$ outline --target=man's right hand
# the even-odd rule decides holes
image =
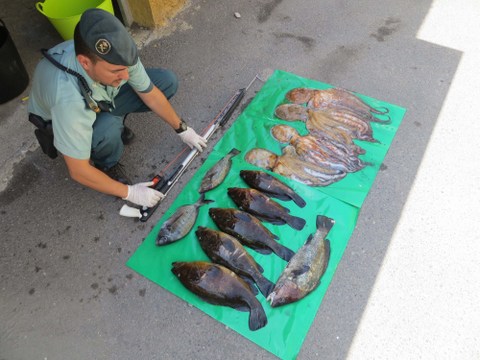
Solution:
[[[166,196],[162,193],[149,187],[155,183],[151,182],[144,182],[142,183],[138,183],[134,185],[128,185],[128,196],[123,199],[138,205],[142,206],[153,207],[161,200]]]

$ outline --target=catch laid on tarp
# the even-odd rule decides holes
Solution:
[[[405,109],[359,94],[362,100],[381,112],[388,108],[384,115],[371,112],[371,116],[386,122],[391,118],[391,124],[370,121],[374,142],[356,139],[355,134],[368,127],[361,126],[355,131],[347,130],[347,124],[329,120],[330,127],[324,127],[322,132],[309,130],[309,126],[323,119],[314,115],[309,120],[309,113],[322,111],[326,115],[326,108],[309,107],[307,103],[294,104],[284,97],[291,90],[296,88],[317,89],[330,89],[330,85],[277,70],[255,95],[239,117],[221,137],[196,174],[192,176],[171,207],[173,211],[184,204],[196,201],[202,178],[219,159],[225,158],[234,147],[242,152],[233,158],[230,171],[224,180],[206,196],[216,202],[199,208],[197,220],[192,230],[181,240],[170,246],[157,247],[155,243],[159,228],[169,218],[172,211],[167,212],[141,244],[127,265],[131,268],[251,341],[281,359],[297,359],[302,344],[307,335],[352,234],[363,203],[379,170],[387,168],[381,166],[405,113]],[[180,279],[172,271],[172,263],[184,261],[207,261],[211,263],[222,262],[218,258],[214,260],[201,245],[195,230],[206,228],[227,233],[219,228],[210,215],[210,208],[238,208],[226,192],[229,187],[248,187],[255,188],[289,209],[291,214],[306,219],[306,226],[301,230],[296,230],[286,225],[279,226],[265,222],[261,223],[275,236],[272,240],[278,242],[299,254],[314,240],[306,241],[309,235],[316,232],[316,217],[320,214],[336,221],[323,242],[317,242],[326,269],[320,277],[320,283],[311,291],[305,286],[297,289],[296,294],[309,294],[287,304],[279,305],[288,288],[280,279],[288,264],[276,255],[263,255],[245,245],[236,236],[232,235],[265,271],[261,274],[278,288],[268,301],[254,283],[252,287],[258,290],[256,298],[262,305],[269,323],[257,331],[252,331],[248,325],[249,313],[243,313],[227,306],[214,306],[203,300],[181,283]],[[301,164],[299,174],[318,185],[312,186],[282,175],[284,163],[274,164],[278,172],[261,169],[245,161],[245,155],[254,148],[262,149],[284,159],[290,157],[294,165]],[[255,171],[269,176],[287,185],[305,201],[301,201],[294,196],[278,194],[269,187],[257,188],[240,175],[244,171]],[[316,155],[310,151],[323,151],[331,163],[337,164],[338,178],[327,186],[323,186],[328,178],[316,177],[314,160]],[[305,276],[314,268],[324,269],[315,261],[302,261],[292,272],[298,279],[298,284],[302,284],[300,276]],[[297,115],[287,122],[274,115],[276,108],[286,103],[297,106]],[[291,137],[286,143],[274,136],[275,126],[295,127],[297,134],[289,129],[282,134]],[[220,290],[220,284],[211,277],[201,278],[208,283],[212,292]],[[364,111],[348,109],[350,115],[369,117]],[[357,159],[362,161],[365,166],[359,170],[349,164]],[[304,136],[313,137],[310,150]],[[222,244],[218,251],[226,250],[228,245]],[[288,267],[292,268],[295,262],[291,258]],[[332,256],[327,256],[328,243]],[[204,273],[197,272],[198,281]],[[273,306],[269,304],[274,296]]]

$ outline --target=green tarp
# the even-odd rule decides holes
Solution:
[[[298,353],[313,321],[355,226],[359,210],[371,186],[403,117],[406,109],[356,94],[374,107],[387,107],[392,121],[389,125],[372,123],[373,135],[378,143],[357,142],[367,153],[360,158],[371,165],[355,173],[351,173],[338,182],[325,187],[312,187],[272,174],[294,189],[308,204],[301,209],[291,201],[275,200],[290,210],[291,214],[306,219],[306,225],[300,232],[286,225],[281,226],[263,223],[269,230],[278,236],[281,244],[295,251],[303,245],[310,234],[315,233],[316,215],[323,215],[335,219],[335,224],[328,236],[331,246],[331,256],[328,267],[317,289],[300,301],[273,309],[261,294],[257,295],[267,315],[268,323],[265,327],[256,331],[250,331],[248,327],[248,313],[235,310],[228,307],[210,305],[187,290],[171,272],[171,263],[177,261],[209,260],[200,246],[195,234],[196,227],[202,226],[218,229],[208,215],[209,207],[237,208],[227,194],[227,187],[248,187],[239,176],[240,170],[257,168],[245,162],[243,157],[250,149],[258,147],[268,149],[280,155],[283,144],[278,143],[270,134],[271,127],[280,124],[292,125],[302,134],[306,134],[305,124],[301,122],[285,122],[274,117],[274,109],[285,101],[285,94],[296,86],[323,89],[333,86],[297,76],[293,74],[276,70],[248,106],[216,145],[204,163],[178,196],[170,208],[155,226],[127,263],[129,267],[181,298],[270,352],[283,359],[294,359]],[[162,224],[182,205],[191,204],[199,199],[198,189],[204,174],[233,148],[240,150],[240,154],[232,158],[232,168],[223,183],[218,187],[206,193],[205,197],[215,202],[200,207],[198,218],[191,232],[184,238],[174,243],[161,247],[155,246],[155,239]],[[248,248],[249,252],[265,270],[264,275],[273,282],[277,280],[287,263],[274,254],[262,255]]]

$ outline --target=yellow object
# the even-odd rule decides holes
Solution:
[[[139,25],[149,28],[153,28],[165,26],[168,22],[171,19],[185,7],[187,0],[128,0],[129,7],[134,20]]]
[[[36,2],[36,8],[41,14],[45,15],[65,41],[73,38],[74,31],[75,27],[79,21],[82,13],[86,10],[92,8],[100,8],[114,14],[112,2],[111,0],[71,0],[67,1],[63,0],[46,0],[45,2]]]

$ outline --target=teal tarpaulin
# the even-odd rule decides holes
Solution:
[[[169,209],[155,226],[127,263],[129,267],[218,320],[258,345],[283,359],[295,358],[301,347],[354,229],[360,208],[372,184],[404,115],[406,109],[358,94],[367,103],[376,107],[385,107],[389,109],[390,125],[372,123],[373,135],[379,143],[357,142],[367,152],[360,158],[371,165],[355,173],[349,173],[344,179],[325,187],[311,187],[276,174],[272,174],[295,190],[308,204],[302,209],[292,202],[274,199],[289,209],[291,214],[306,219],[306,225],[300,232],[286,225],[275,225],[263,223],[270,231],[278,236],[281,244],[296,252],[303,245],[310,234],[315,233],[316,215],[324,215],[335,220],[335,224],[328,236],[331,246],[331,257],[326,271],[318,288],[300,301],[273,309],[261,294],[257,295],[267,315],[268,324],[255,332],[248,329],[248,313],[221,306],[215,306],[207,303],[188,291],[171,272],[171,263],[177,261],[209,260],[200,246],[195,234],[198,225],[218,229],[208,215],[208,209],[214,207],[237,208],[227,194],[227,187],[248,187],[239,176],[240,169],[259,169],[244,160],[245,153],[256,147],[268,149],[280,155],[283,145],[277,142],[270,134],[271,127],[280,124],[292,125],[302,134],[306,134],[305,124],[301,122],[286,122],[278,119],[273,115],[276,107],[285,102],[285,94],[290,90],[297,87],[325,89],[333,86],[317,81],[303,78],[287,72],[276,70],[248,106],[216,145],[203,164],[182,191]],[[198,189],[204,174],[233,148],[240,150],[240,154],[232,158],[232,167],[222,185],[204,194],[206,198],[215,202],[200,207],[197,220],[192,230],[186,237],[172,244],[160,247],[155,245],[155,239],[161,226],[180,206],[193,203],[199,199]],[[274,254],[265,255],[246,249],[264,269],[264,276],[275,283],[287,263]]]

